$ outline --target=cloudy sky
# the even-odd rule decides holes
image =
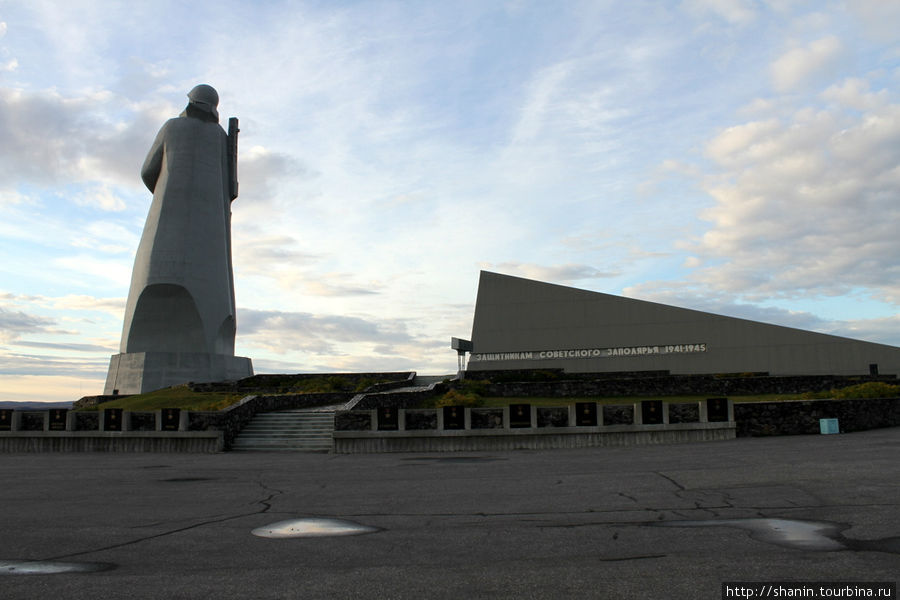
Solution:
[[[172,1],[0,0],[0,400],[68,400],[102,391],[110,354],[117,352],[133,260],[151,197],[140,181],[140,165],[160,125],[183,109],[188,89],[205,82],[219,89],[221,116],[241,118],[240,195],[233,207],[234,264],[238,310],[237,354],[253,358],[257,372],[392,370],[449,373],[457,368],[449,337],[469,337],[480,269],[879,342],[900,344],[900,0],[455,1]]]

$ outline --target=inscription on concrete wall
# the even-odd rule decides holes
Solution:
[[[585,358],[583,359],[643,356],[654,356],[670,354],[702,353],[707,351],[707,343],[659,345],[599,348],[592,348],[557,350],[485,353],[474,353],[470,355],[470,361],[474,362],[495,361],[542,360]]]

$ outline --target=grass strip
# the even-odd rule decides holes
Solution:
[[[84,410],[96,410],[100,408],[120,408],[130,411],[151,411],[164,408],[179,408],[184,410],[203,411],[216,411],[221,410],[239,401],[246,394],[240,394],[216,392],[194,392],[186,385],[180,385],[143,394],[129,396],[103,403],[98,407],[92,407]]]

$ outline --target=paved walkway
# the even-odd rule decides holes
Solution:
[[[43,575],[0,574],[3,598],[609,598],[720,598],[722,581],[896,581],[900,572],[900,427],[855,434],[748,439],[670,446],[462,454],[329,455],[288,453],[195,455],[49,454],[0,456],[0,562],[28,559],[81,565],[96,572]],[[311,517],[340,519],[378,530],[364,535],[270,539],[250,532],[285,520]],[[774,530],[799,526],[800,542]]]

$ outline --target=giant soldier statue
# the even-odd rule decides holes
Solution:
[[[112,357],[104,394],[141,393],[181,383],[231,380],[253,375],[250,359],[233,356],[236,327],[230,227],[232,201],[237,197],[237,119],[231,118],[228,135],[218,123],[218,94],[210,85],[201,84],[190,90],[188,105],[181,115],[166,122],[158,133],[140,173],[153,198],[137,252],[126,309],[119,354]]]

